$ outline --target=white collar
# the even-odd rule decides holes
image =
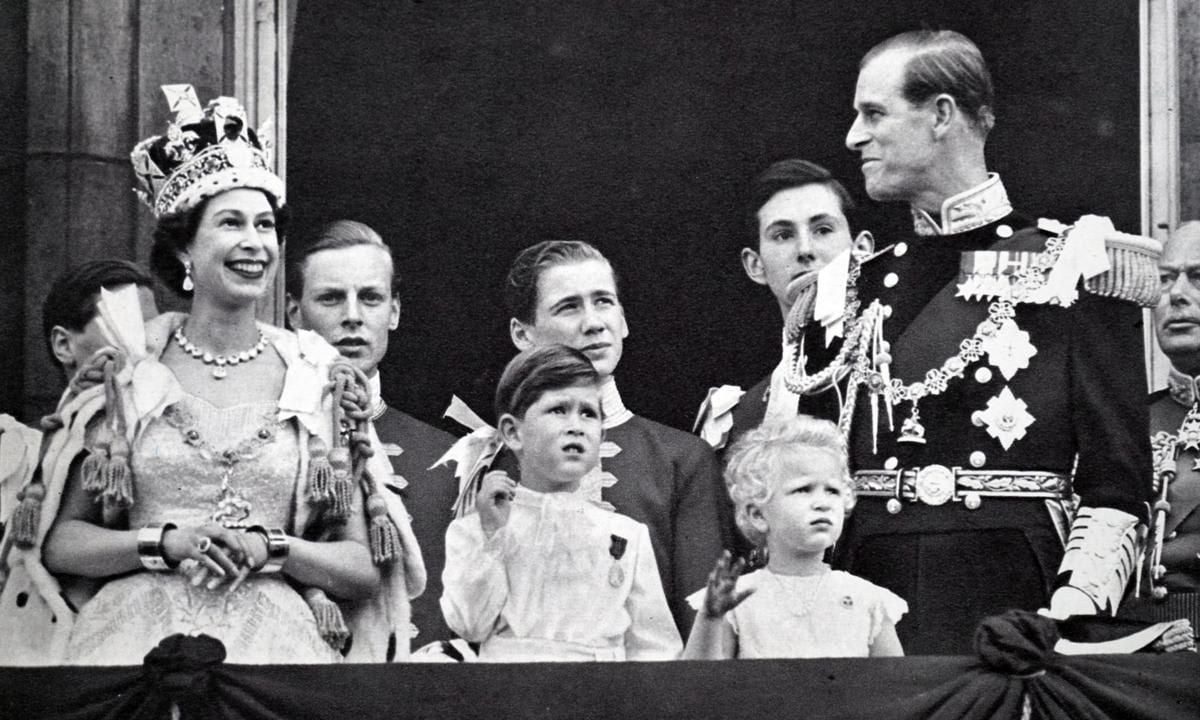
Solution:
[[[978,228],[1000,219],[1012,212],[1012,206],[998,174],[989,172],[987,180],[976,186],[946,199],[941,205],[940,222],[923,209],[910,207],[916,235],[927,236],[957,234]]]
[[[1184,407],[1192,407],[1200,397],[1200,377],[1191,377],[1181,372],[1171,364],[1168,375],[1168,387],[1171,398]]]
[[[381,393],[381,373],[377,370],[372,376],[368,377],[368,385],[370,401],[370,419],[374,421],[381,417],[387,409],[387,404],[383,399]]]
[[[628,421],[633,417],[633,413],[625,407],[614,378],[610,376],[601,384],[601,402],[604,416],[602,425],[604,429],[614,428]]]

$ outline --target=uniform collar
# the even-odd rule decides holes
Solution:
[[[1200,376],[1194,377],[1189,376],[1179,371],[1173,365],[1169,368],[1168,379],[1168,387],[1171,398],[1184,407],[1192,407],[1200,397]]]
[[[602,426],[607,430],[618,426],[633,418],[633,413],[624,406],[614,378],[610,376],[601,384],[601,400],[604,416]]]
[[[924,236],[949,235],[970,231],[989,224],[1008,215],[1013,209],[1004,186],[997,173],[989,173],[986,181],[968,190],[946,199],[942,204],[940,215],[941,222],[924,210],[911,206],[915,233]]]
[[[370,421],[376,421],[387,411],[387,405],[381,394],[381,373],[376,370],[375,374],[368,378],[368,385],[370,400]]]

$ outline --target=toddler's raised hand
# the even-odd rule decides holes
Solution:
[[[718,618],[736,607],[753,593],[753,589],[736,590],[737,579],[745,569],[745,563],[743,559],[732,560],[731,553],[727,549],[722,554],[708,578],[704,609],[704,615],[709,618]]]
[[[485,535],[489,537],[502,527],[507,524],[517,483],[504,471],[495,470],[489,472],[482,478],[480,488],[476,498],[476,506]]]

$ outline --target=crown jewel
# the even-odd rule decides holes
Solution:
[[[162,85],[169,107],[176,117],[168,125],[167,134],[144,139],[131,151],[131,160],[139,186],[135,190],[141,200],[159,217],[189,210],[202,200],[230,189],[243,187],[258,188],[273,196],[278,206],[284,204],[284,182],[272,171],[271,144],[260,142],[259,138],[269,137],[268,126],[264,125],[257,134],[249,128],[245,110],[235,98],[218,97],[202,108],[192,85]]]

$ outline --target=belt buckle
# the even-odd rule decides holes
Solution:
[[[914,487],[918,501],[931,506],[940,506],[950,501],[954,495],[955,483],[955,476],[951,469],[943,465],[935,465],[924,466],[917,472],[914,481]]]

